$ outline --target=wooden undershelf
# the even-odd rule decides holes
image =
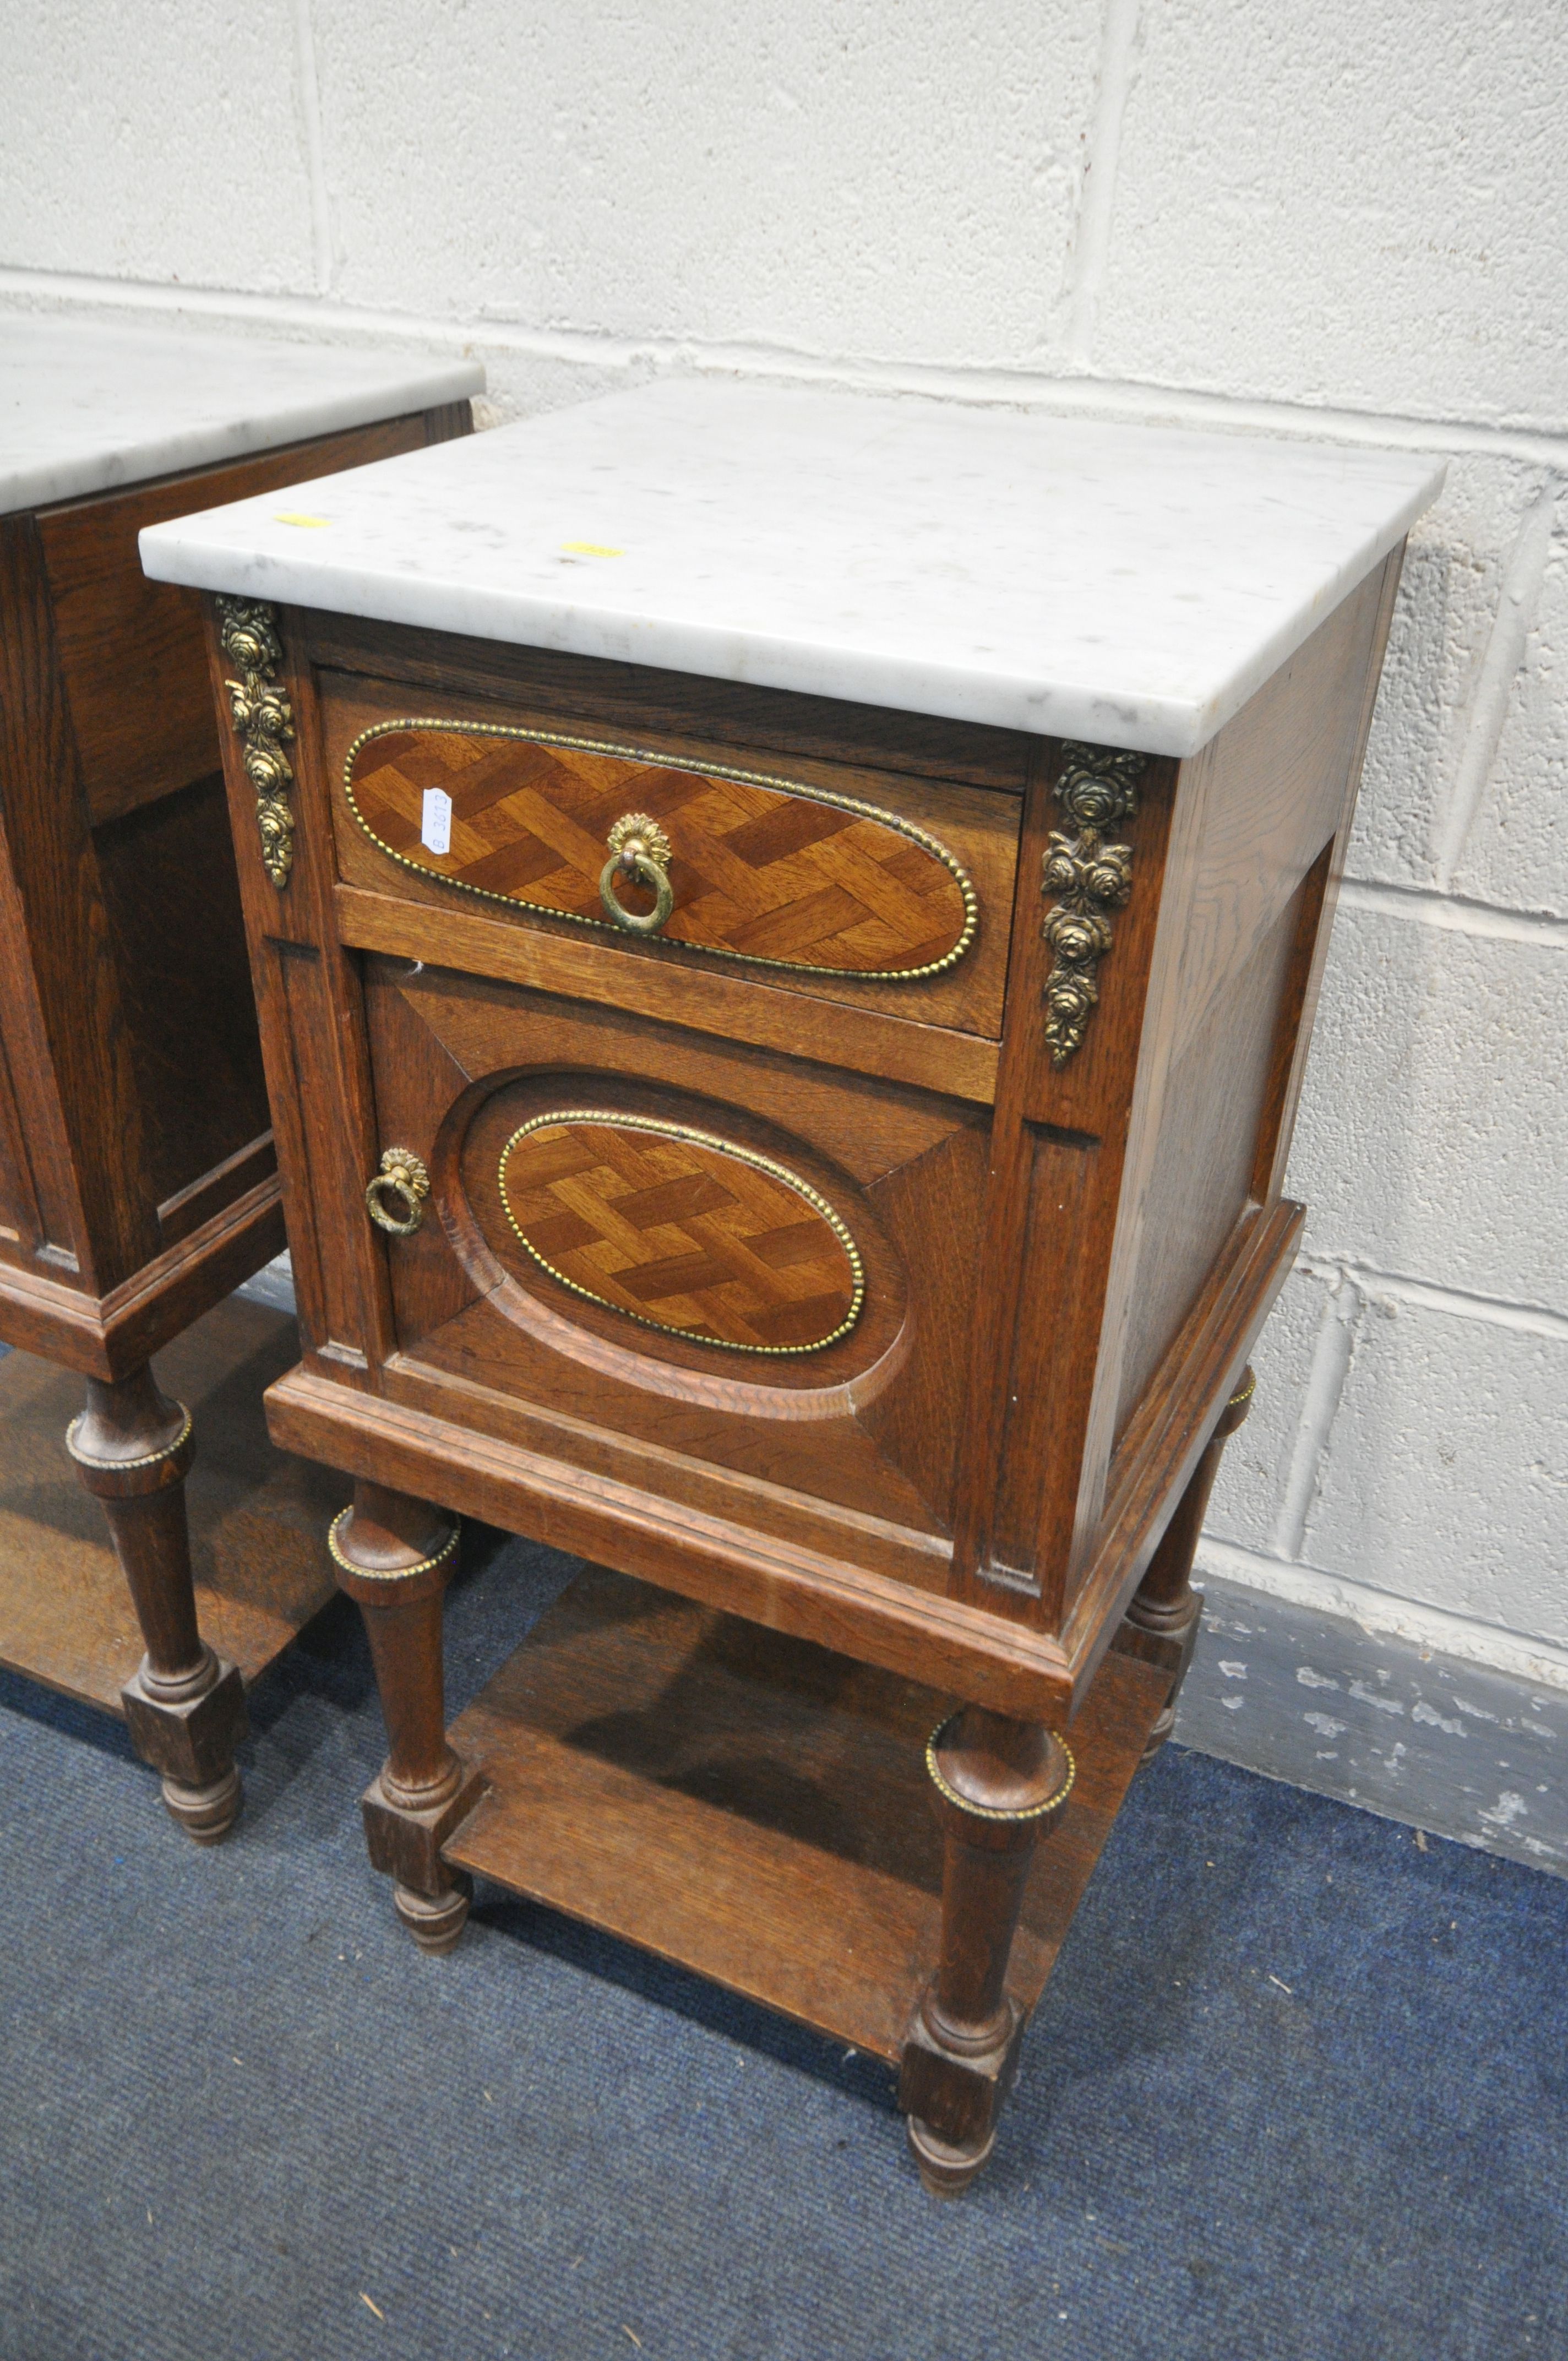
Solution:
[[[198,1612],[203,1636],[251,1682],[334,1595],[325,1527],[351,1492],[348,1479],[277,1451],[267,1437],[263,1389],[297,1357],[296,1323],[284,1312],[230,1297],[155,1357],[159,1382],[193,1412],[197,1455],[186,1487]],[[65,1429],[82,1406],[82,1380],[51,1363],[16,1350],[0,1361],[0,1664],[117,1714],[121,1687],[140,1664],[142,1642],[100,1505],[82,1488],[65,1449]]]
[[[924,1745],[950,1702],[920,1686],[598,1567],[586,1567],[452,1730],[453,1743],[489,1778],[491,1789],[444,1848],[447,1861],[637,1944],[857,2048],[894,2062],[937,1952],[941,1854],[924,1765]],[[1165,1697],[1166,1680],[1127,1658],[1110,1656],[1068,1735],[1079,1770],[1066,1819],[1040,1849],[1014,1956],[1012,1990],[1027,2010],[1036,2002]]]

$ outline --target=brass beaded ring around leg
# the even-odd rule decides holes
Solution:
[[[455,1523],[439,1550],[410,1565],[392,1568],[374,1568],[366,1566],[347,1556],[338,1542],[339,1530],[353,1512],[351,1506],[340,1511],[329,1526],[327,1539],[329,1553],[334,1564],[344,1571],[361,1579],[401,1582],[433,1570],[446,1562],[457,1546],[461,1531],[461,1522]]]
[[[944,1778],[938,1762],[937,1750],[940,1741],[958,1715],[948,1716],[930,1735],[925,1752],[927,1773],[940,1795],[957,1808],[975,1817],[1000,1822],[1027,1822],[1058,1810],[1064,1804],[1076,1780],[1076,1764],[1072,1753],[1064,1741],[1051,1734],[1066,1761],[1067,1773],[1064,1784],[1042,1803],[1020,1808],[1002,1808],[980,1805],[953,1788]]]

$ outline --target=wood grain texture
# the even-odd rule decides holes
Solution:
[[[427,969],[415,977],[378,961],[367,968],[367,1010],[378,1106],[386,1136],[422,1157],[433,1174],[433,1218],[389,1251],[401,1357],[482,1386],[471,1414],[489,1425],[503,1397],[578,1420],[614,1455],[621,1439],[672,1449],[762,1485],[863,1513],[911,1534],[945,1534],[963,1399],[955,1379],[975,1305],[958,1276],[972,1267],[984,1173],[983,1136],[967,1109],[887,1086],[875,1091],[822,1069],[768,1060],[699,1038]],[[562,1106],[563,1098],[697,1128],[781,1164],[805,1180],[850,1228],[865,1271],[865,1303],[848,1333],[810,1355],[740,1356],[650,1331],[552,1285],[519,1245],[495,1186],[499,1161],[516,1128]]]
[[[569,1456],[553,1456],[484,1432],[474,1419],[472,1398],[453,1382],[444,1390],[450,1419],[389,1396],[373,1399],[330,1367],[291,1371],[268,1391],[269,1429],[280,1446],[594,1561],[794,1636],[807,1637],[905,1677],[921,1677],[1022,1719],[1058,1719],[1071,1694],[1070,1668],[1055,1639],[937,1594],[922,1591],[802,1542],[789,1542],[760,1528],[599,1474],[564,1422]],[[731,1487],[731,1506],[746,1509],[744,1494]]]
[[[315,620],[307,626],[325,725],[324,754],[333,781],[338,871],[344,884],[433,908],[444,918],[482,911],[498,934],[554,939],[579,950],[605,948],[635,992],[639,971],[765,990],[995,1040],[1001,1026],[1020,811],[1015,797],[816,753],[772,763],[761,748],[741,763],[724,740],[658,729],[645,719],[614,742],[634,746],[649,758],[617,792],[596,797],[578,778],[532,776],[518,792],[541,872],[527,893],[548,882],[569,911],[604,919],[598,891],[610,825],[628,811],[672,807],[664,825],[676,851],[677,917],[653,940],[506,900],[488,901],[378,848],[356,821],[341,783],[352,751],[365,731],[419,713],[468,735],[484,727],[603,739],[591,708],[568,717],[462,689],[463,670],[411,704],[410,689],[323,667]],[[905,829],[921,831],[951,856],[972,882],[978,931],[959,960],[937,973],[880,981],[846,964],[837,973],[762,962],[824,928],[854,955],[855,916],[839,892],[847,879],[861,910],[875,905],[877,940],[886,943],[890,924],[917,948],[933,922],[921,902],[959,889],[944,863],[925,854]],[[852,828],[791,849],[776,836],[741,834],[752,825],[817,827],[836,796],[865,805],[884,818],[870,843],[888,859],[871,858]],[[732,798],[751,797],[740,784],[709,780],[691,763],[745,769],[788,782],[784,806],[747,815]],[[706,935],[751,952],[740,960],[677,935],[680,905],[694,900],[706,906]],[[495,759],[504,769],[517,759],[504,740]],[[543,784],[572,806],[563,810],[537,791]],[[503,865],[526,850],[520,840],[500,852]]]
[[[440,966],[679,1024],[687,1029],[894,1082],[909,1082],[983,1104],[994,1095],[999,1055],[995,1042],[936,1025],[911,1024],[869,1010],[806,1000],[796,991],[779,988],[777,977],[757,982],[644,956],[637,946],[562,935],[339,884],[335,900],[341,940],[355,949]]]
[[[118,972],[105,922],[98,862],[91,836],[82,774],[63,694],[38,533],[32,517],[0,519],[0,775],[5,780],[1,857],[9,870],[22,939],[13,950],[31,977],[23,999],[36,1007],[57,1103],[59,1144],[70,1159],[61,1193],[74,1199],[74,1234],[66,1240],[89,1287],[102,1295],[115,1287],[159,1251],[155,1191],[148,1179],[142,1114]]]
[[[143,527],[420,447],[427,438],[422,412],[280,447],[275,451],[41,510],[38,524],[55,621],[61,678],[93,825],[214,774],[219,766],[218,724],[206,680],[199,593],[149,579],[140,566],[137,537]]]
[[[319,614],[311,626],[313,658],[323,669],[389,683],[392,691],[386,711],[410,711],[409,687],[495,699],[499,719],[524,705],[538,716],[569,728],[587,718],[601,725],[598,734],[624,737],[655,731],[659,744],[708,741],[716,747],[766,751],[797,761],[823,760],[965,784],[1017,797],[1024,790],[1034,741],[1025,733],[543,649],[521,647],[343,615]]]
[[[1127,1129],[1161,900],[1165,856],[1176,804],[1176,765],[1153,763],[1140,783],[1137,814],[1120,829],[1133,848],[1134,891],[1099,973],[1100,1002],[1081,1048],[1059,1069],[1048,1055],[1045,988],[1053,955],[1044,935],[1043,867],[1061,812],[1052,792],[1063,761],[1060,745],[1041,741],[1025,804],[1008,983],[1008,1024],[998,1085],[980,1294],[988,1316],[975,1327],[953,1567],[955,1595],[986,1602],[992,1611],[1054,1627],[1060,1611],[1077,1509],[1079,1471],[1101,1353],[1101,1313],[1111,1246],[1116,1233]]]
[[[457,405],[447,414],[389,423],[3,521],[0,547],[0,1335],[112,1384],[278,1250],[281,1234],[253,1005],[240,943],[233,850],[216,780],[219,736],[203,662],[198,601],[144,577],[135,540],[140,524],[460,430]]]
[[[1299,1075],[1311,983],[1325,949],[1330,897],[1310,881],[1328,845],[1331,873],[1354,801],[1398,553],[1336,609],[1231,723],[1179,772],[1136,1051],[1126,1088],[1124,1166],[1102,1301],[1092,1400],[1083,1433],[1071,1537],[1065,1553],[1064,1601],[1086,1583],[1100,1597],[1102,1575],[1092,1568],[1106,1510],[1113,1454],[1137,1415],[1136,1373],[1142,1369],[1160,1411],[1186,1330],[1168,1341],[1184,1303],[1213,1299],[1201,1268],[1204,1246],[1216,1255],[1209,1277],[1221,1276],[1233,1254],[1223,1215],[1257,1173],[1259,1138],[1266,1126],[1274,1135],[1273,1164],[1258,1202],[1270,1213],[1278,1205],[1292,1098],[1279,1088],[1278,1069]],[[1276,1021],[1265,1027],[1248,1003],[1245,979],[1256,960],[1255,981]],[[1316,904],[1316,940],[1309,961],[1298,925],[1308,901]],[[1183,1211],[1180,1166],[1203,1174]],[[1166,1249],[1180,1276],[1152,1279]],[[1218,1038],[1227,1024],[1239,1028],[1229,1057]],[[1179,1215],[1186,1235],[1165,1230],[1161,1210]],[[1199,1214],[1195,1200],[1210,1194],[1215,1202]],[[1161,1328],[1149,1326],[1156,1295]]]
[[[905,826],[742,774],[714,775],[639,756],[467,729],[382,725],[358,741],[345,766],[345,796],[368,838],[400,861],[475,894],[609,928],[599,885],[616,821],[634,813],[651,817],[667,835],[674,906],[659,938],[762,964],[916,977],[959,956],[973,928],[956,862]],[[424,796],[445,796],[448,850],[432,851],[422,840]],[[638,916],[654,907],[646,884],[622,884],[619,897]]]
[[[865,2052],[895,2064],[938,1949],[942,1859],[924,1764],[925,1742],[951,1705],[941,1692],[587,1567],[454,1728],[453,1743],[490,1778],[491,1793],[444,1847],[448,1861],[631,1940]],[[1129,1782],[1167,1685],[1158,1674],[1119,1659],[1110,1664],[1070,1734],[1079,1773],[1067,1820],[1041,1850],[1026,1893],[1008,1988],[1025,2013],[1035,2005]]]
[[[95,829],[93,840],[108,930],[120,982],[124,1016],[142,1119],[148,1180],[158,1204],[160,1240],[170,1240],[163,1204],[190,1191],[225,1187],[235,1195],[261,1175],[237,1180],[230,1162],[269,1131],[269,1119],[222,776],[215,768],[213,775]]]
[[[278,1174],[269,1169],[254,1184],[225,1201],[115,1289],[101,1296],[91,1294],[49,1268],[0,1261],[0,1335],[15,1346],[46,1356],[82,1376],[114,1379],[129,1373],[282,1250],[286,1242]],[[265,1161],[271,1166],[271,1135],[267,1135]]]
[[[1318,909],[1310,877],[1226,982],[1210,997],[1203,1024],[1185,1031],[1167,1081],[1158,1150],[1143,1204],[1143,1244],[1125,1335],[1117,1416],[1118,1435],[1135,1410],[1250,1202],[1269,1086],[1283,1037],[1292,1048],[1299,1007],[1301,895],[1310,901],[1307,939],[1315,935]],[[1294,1003],[1288,988],[1297,977]]]
[[[503,1150],[499,1179],[506,1212],[524,1245],[552,1277],[645,1324],[737,1349],[763,1353],[815,1351],[853,1324],[864,1290],[859,1253],[814,1192],[784,1167],[751,1159],[717,1135],[674,1135],[653,1119],[587,1112],[533,1118]]]

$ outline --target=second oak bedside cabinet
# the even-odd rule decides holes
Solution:
[[[303,1327],[304,1360],[268,1395],[274,1438],[356,1477],[331,1553],[369,1629],[390,1744],[364,1814],[404,1921],[429,1949],[456,1939],[475,1872],[645,1945],[891,2063],[927,2184],[959,2190],[989,2155],[1025,2025],[1140,1757],[1161,1738],[1198,1624],[1188,1572],[1223,1438],[1246,1412],[1246,1355],[1290,1260],[1303,1214],[1280,1193],[1286,1150],[1405,535],[1442,478],[1416,458],[753,388],[671,383],[309,486],[320,530],[295,533],[252,500],[144,534],[148,572],[208,590],[236,844]],[[451,1733],[443,1729],[440,1598],[465,1511],[590,1561]],[[296,862],[270,878],[257,762],[288,740]]]
[[[197,598],[144,577],[136,542],[142,526],[202,504],[253,493],[292,513],[285,486],[468,431],[477,366],[334,352],[45,314],[1,314],[0,352],[0,1340],[20,1351],[0,1372],[0,1663],[124,1716],[137,1751],[161,1773],[168,1808],[198,1842],[221,1839],[240,1808],[234,1748],[245,1727],[243,1687],[330,1596],[291,1527],[309,1493],[271,1458],[260,1432],[225,1436],[225,1472],[203,1497],[226,1540],[223,1579],[197,1609],[183,1481],[200,1441],[188,1406],[163,1394],[149,1363],[283,1246],[280,1191]],[[244,1377],[280,1314],[227,1309],[178,1357],[206,1396]],[[101,1520],[62,1489],[79,1480],[102,1504],[119,1565],[93,1538]]]

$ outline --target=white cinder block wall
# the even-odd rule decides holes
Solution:
[[[1568,1686],[1568,1103],[1567,510],[1568,11],[1541,0],[169,0],[135,10],[88,0],[7,0],[0,211],[0,303],[116,307],[294,336],[474,352],[487,362],[497,415],[572,401],[659,371],[731,371],[1418,448],[1450,456],[1449,490],[1411,546],[1291,1176],[1312,1208],[1308,1251],[1258,1353],[1258,1409],[1226,1462],[1206,1553],[1219,1571],[1460,1653]]]

